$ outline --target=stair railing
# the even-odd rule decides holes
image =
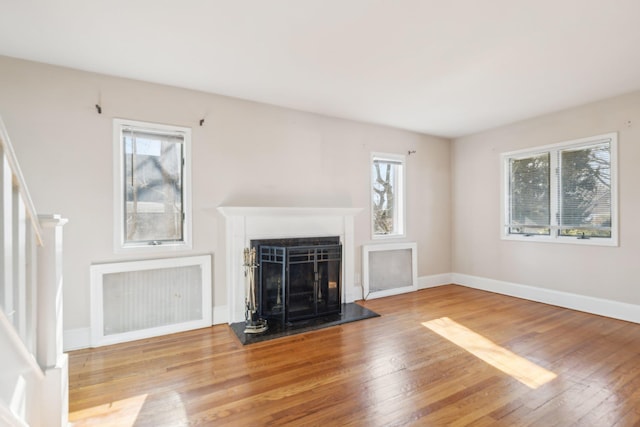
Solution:
[[[41,425],[66,426],[68,417],[68,360],[62,349],[62,227],[67,221],[56,215],[38,216],[4,124],[0,118],[0,233],[2,244],[0,248],[0,372],[0,424],[37,426]]]

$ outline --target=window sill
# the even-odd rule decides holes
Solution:
[[[564,237],[542,236],[531,236],[509,235],[503,235],[500,240],[513,241],[517,241],[542,243],[565,244],[592,246],[598,246],[615,247],[619,246],[617,239],[613,238],[608,239],[594,238],[582,239],[574,237]]]
[[[402,239],[406,238],[406,234],[387,234],[385,235],[374,235],[372,236],[372,240],[385,240],[398,239]]]
[[[115,248],[115,253],[161,253],[181,251],[187,251],[192,249],[191,243],[185,242],[180,243],[168,243],[156,245],[142,244],[136,245],[138,244],[124,245],[125,246],[120,245]]]

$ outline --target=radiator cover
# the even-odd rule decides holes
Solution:
[[[117,343],[210,326],[212,322],[211,283],[211,256],[200,256],[147,260],[91,265],[91,319],[92,347]]]
[[[364,299],[369,299],[393,295],[417,290],[417,245],[414,241],[405,243],[393,243],[385,244],[363,245],[363,283]]]

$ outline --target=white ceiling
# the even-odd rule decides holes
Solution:
[[[541,114],[640,89],[640,0],[106,0],[0,0],[0,54],[80,69],[215,93],[338,117],[382,124],[445,137],[458,137]]]

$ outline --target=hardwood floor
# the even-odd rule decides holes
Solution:
[[[452,285],[362,303],[383,316],[371,319],[243,347],[228,326],[222,325],[168,336],[70,353],[70,419],[74,425],[152,426],[209,425],[257,426],[268,425],[339,426],[465,425],[482,426],[640,426],[640,325]]]

